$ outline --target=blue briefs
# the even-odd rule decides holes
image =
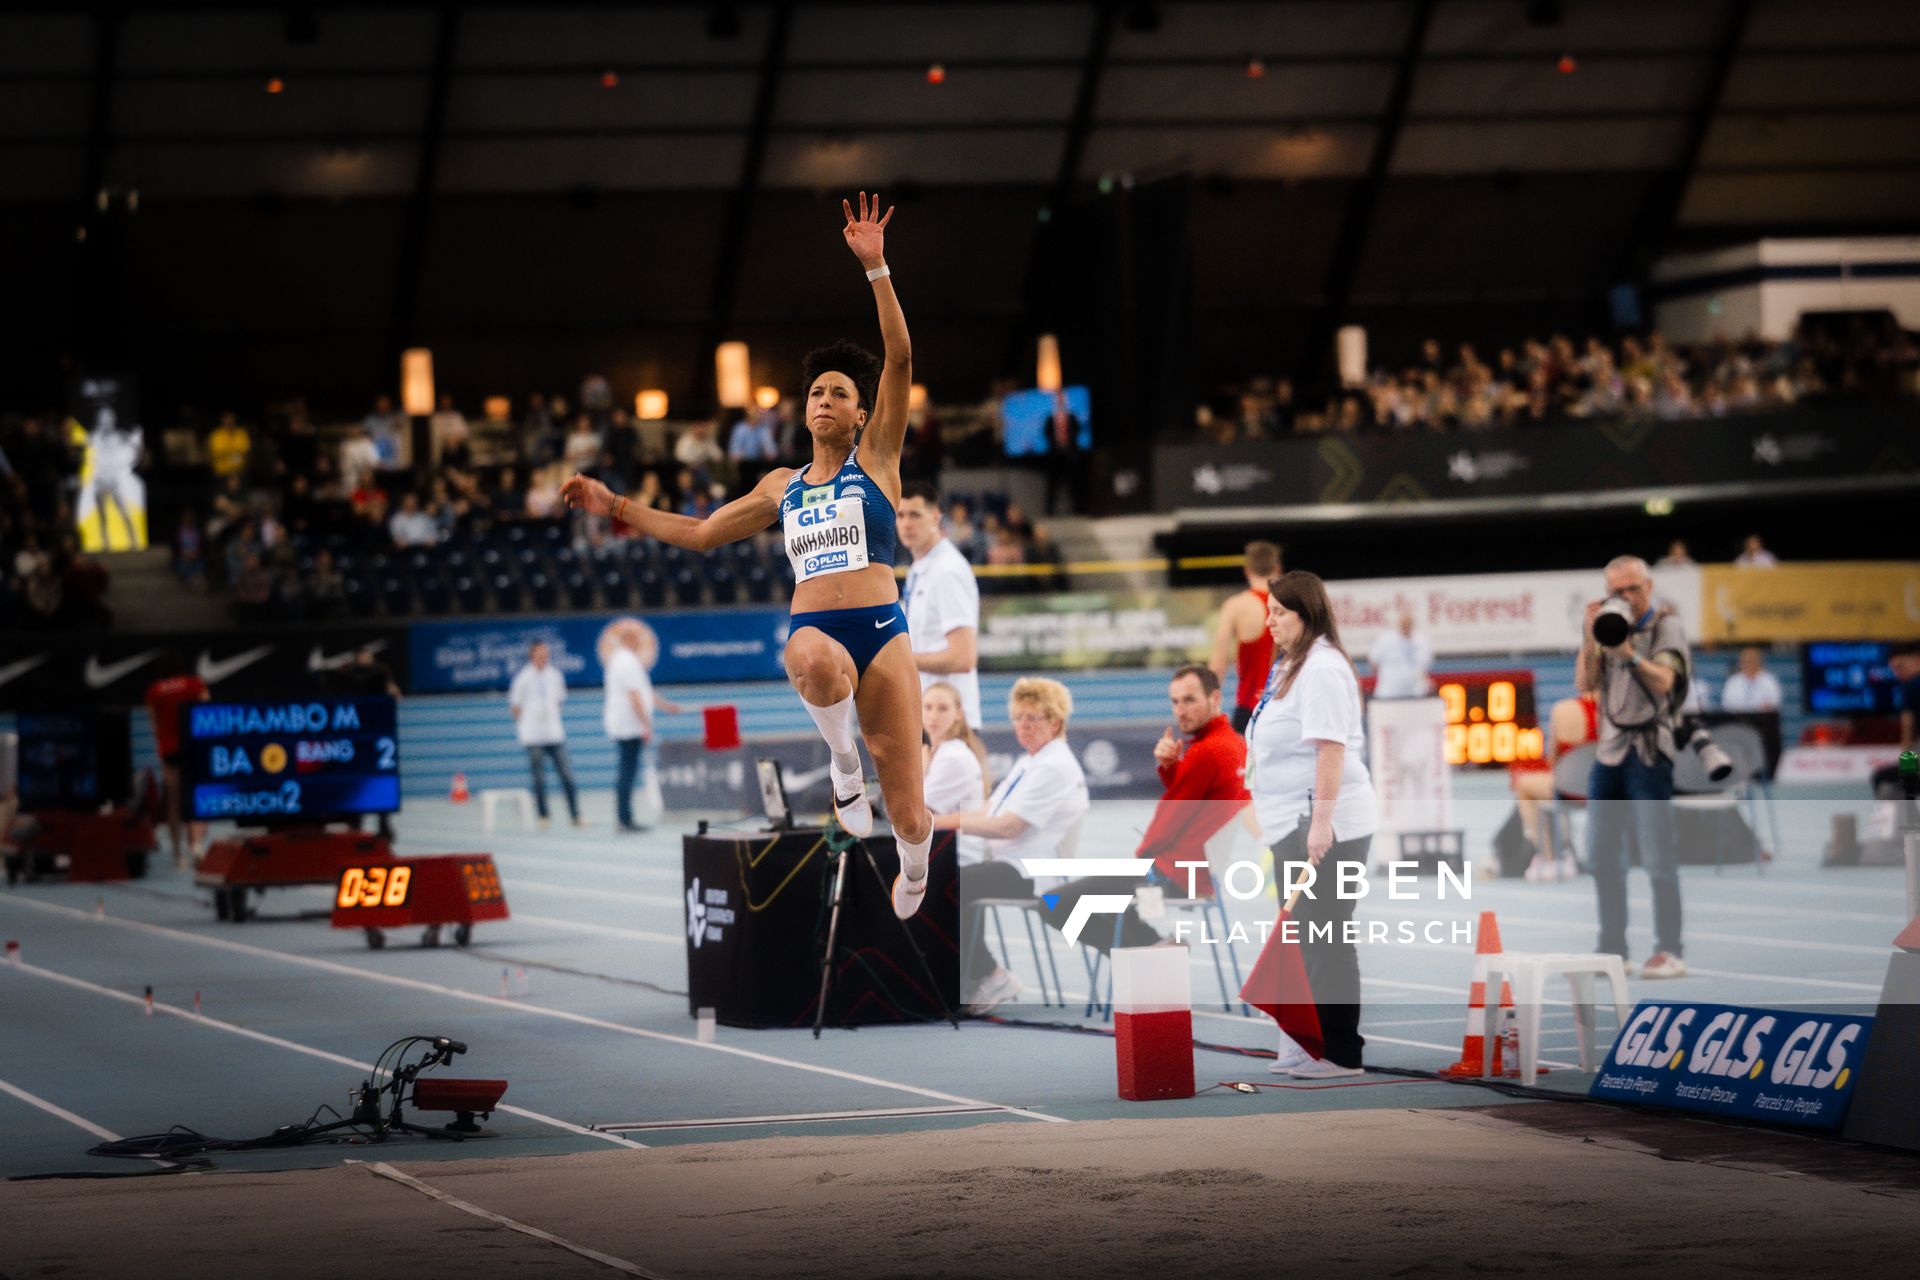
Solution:
[[[895,602],[871,607],[793,613],[790,618],[789,634],[808,626],[819,630],[840,644],[852,658],[858,675],[863,675],[880,649],[895,637],[908,635],[907,621],[902,606]]]

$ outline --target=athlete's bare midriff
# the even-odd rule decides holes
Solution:
[[[898,600],[898,586],[892,567],[873,564],[860,569],[825,575],[796,585],[792,595],[791,612],[796,613],[863,608],[893,603]]]

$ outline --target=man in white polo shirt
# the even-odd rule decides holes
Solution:
[[[508,700],[515,722],[517,738],[528,754],[540,827],[547,827],[549,815],[545,782],[545,760],[551,758],[563,790],[574,826],[586,825],[580,814],[576,791],[565,749],[565,731],[561,712],[568,693],[563,675],[551,662],[550,646],[544,641],[537,641],[529,648],[528,661],[516,674],[511,682]]]
[[[1782,701],[1782,690],[1778,679],[1766,669],[1766,651],[1758,646],[1748,646],[1740,651],[1738,670],[1727,678],[1721,694],[1721,709],[1726,712],[1747,713],[1778,712]]]
[[[898,536],[914,556],[902,593],[914,658],[923,686],[937,681],[951,684],[959,693],[967,723],[977,730],[983,728],[977,662],[977,641],[980,609],[979,590],[971,565],[944,532],[939,498],[934,486],[920,481],[905,484],[896,514]]]

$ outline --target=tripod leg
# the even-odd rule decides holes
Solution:
[[[955,1030],[959,1029],[957,1013],[947,1002],[911,929],[909,919],[899,919],[897,923],[914,954],[923,977],[939,1002],[945,1019],[951,1023]],[[880,872],[875,858],[870,848],[862,841],[860,846],[883,893],[890,893],[890,884]]]
[[[848,861],[844,852],[834,853],[830,852],[836,863],[827,940],[822,959],[821,981],[813,1033],[815,1039],[819,1038],[823,1028],[834,963],[837,952],[837,937],[842,909]]]

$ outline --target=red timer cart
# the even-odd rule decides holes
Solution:
[[[437,855],[347,866],[340,872],[330,924],[334,927],[364,929],[369,945],[375,949],[385,946],[385,930],[415,924],[426,925],[422,946],[438,946],[443,925],[453,924],[455,944],[465,947],[471,940],[472,925],[478,921],[507,919],[509,914],[497,870],[490,855],[479,853]]]

